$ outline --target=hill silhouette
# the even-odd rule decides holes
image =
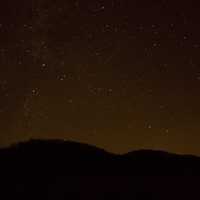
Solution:
[[[0,193],[3,199],[11,199],[15,198],[24,199],[63,199],[156,199],[198,199],[200,175],[200,158],[193,156],[185,155],[177,155],[159,151],[153,151],[145,150],[130,152],[123,155],[116,155],[90,145],[74,142],[70,142],[58,140],[33,140],[17,144],[0,150]]]

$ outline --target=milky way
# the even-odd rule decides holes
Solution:
[[[130,150],[145,148],[166,150],[171,152],[200,154],[200,103],[200,50],[199,5],[190,3],[180,3],[157,0],[148,1],[140,0],[83,0],[62,0],[58,1],[44,0],[20,0],[16,2],[8,0],[0,5],[0,141],[0,145],[7,145],[17,141],[33,138],[59,138],[85,142],[99,146],[115,152],[126,152]]]

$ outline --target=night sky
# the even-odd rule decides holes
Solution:
[[[179,153],[200,155],[200,15],[198,1],[138,0],[38,0],[7,0],[1,2],[0,9],[0,146],[4,146],[15,142],[32,138],[51,138],[73,140],[96,145],[110,151],[123,153],[131,150],[142,149],[156,149]]]

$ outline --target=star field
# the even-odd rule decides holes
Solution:
[[[0,5],[0,126],[0,145],[4,146],[14,142],[31,138],[53,138],[70,139],[85,142],[99,146],[115,152],[126,152],[130,150],[146,148],[182,153],[200,154],[200,127],[199,123],[200,117],[200,41],[199,14],[197,2],[171,2],[167,0],[136,1],[109,0],[88,0],[84,1],[78,0],[57,1],[45,0],[26,1],[22,0],[15,2],[8,0]]]

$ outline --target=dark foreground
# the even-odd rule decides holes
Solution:
[[[55,141],[41,141],[36,140],[16,145],[9,148],[0,150],[0,199],[42,200],[89,199],[87,200],[104,199],[133,199],[156,199],[166,200],[171,199],[200,199],[200,158],[192,156],[183,156],[155,151],[139,151],[133,152],[123,155],[117,155],[111,154],[103,150],[88,145],[71,142]]]

